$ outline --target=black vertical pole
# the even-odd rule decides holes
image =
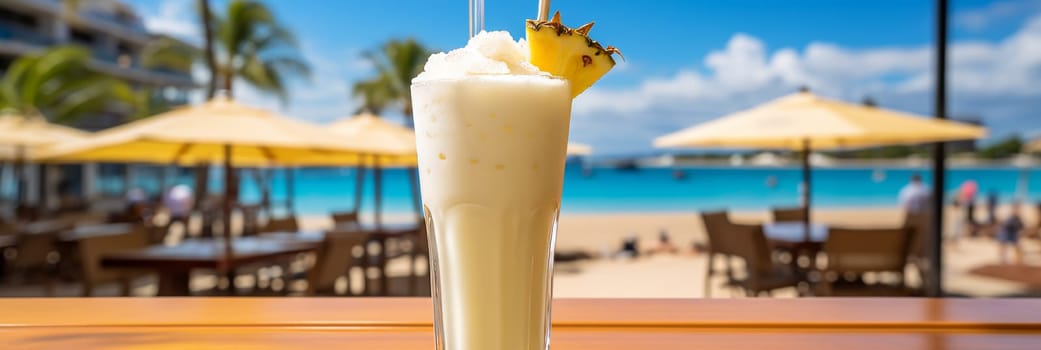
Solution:
[[[287,197],[286,201],[287,215],[293,215],[294,210],[295,190],[295,168],[291,167],[286,167],[286,187]]]
[[[222,222],[225,260],[223,268],[217,270],[223,270],[228,281],[229,294],[233,294],[236,292],[235,281],[235,273],[231,266],[230,262],[233,256],[231,221],[232,217],[234,186],[238,185],[234,183],[236,178],[232,164],[232,147],[229,143],[224,146],[224,188],[223,211],[223,224]]]
[[[933,179],[932,202],[932,225],[933,229],[930,241],[930,259],[928,280],[926,284],[926,294],[931,297],[942,297],[942,273],[943,269],[942,250],[943,217],[945,184],[945,147],[943,142],[938,142],[934,145],[932,175]],[[936,26],[935,69],[935,83],[934,110],[936,119],[946,119],[946,73],[948,0],[936,0]]]
[[[804,213],[803,224],[804,222],[803,242],[810,242],[811,222],[810,218],[811,214],[811,183],[812,179],[811,175],[810,156],[810,140],[804,138],[802,148],[802,159],[803,191],[802,196]]]
[[[373,159],[374,185],[374,216],[376,229],[381,231],[382,227],[382,168],[380,162],[380,157],[374,154]]]
[[[365,161],[365,155],[359,155],[359,160],[355,170],[355,188],[354,193],[355,195],[353,209],[356,214],[360,215],[360,211],[362,203],[364,187],[364,179],[366,170]]]
[[[27,168],[25,158],[25,147],[22,145],[17,145],[15,151],[15,159],[14,166],[16,186],[16,211],[26,204],[27,198],[27,187],[26,174]]]

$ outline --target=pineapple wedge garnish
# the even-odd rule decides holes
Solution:
[[[531,63],[543,71],[568,80],[571,88],[572,98],[576,97],[588,88],[610,70],[616,64],[611,54],[620,53],[616,48],[609,46],[605,48],[587,36],[593,25],[592,22],[575,29],[571,29],[561,23],[559,11],[548,21],[526,20],[526,38],[530,51],[530,57]]]

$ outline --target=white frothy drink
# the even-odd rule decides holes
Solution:
[[[528,63],[526,49],[502,31],[477,35],[465,48],[432,56],[424,71],[411,85],[422,196],[431,241],[433,264],[433,287],[438,350],[543,350],[548,348],[553,248],[562,187],[571,104],[568,82],[544,74]]]

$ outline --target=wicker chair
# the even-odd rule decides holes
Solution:
[[[716,274],[715,263],[715,258],[720,254],[724,259],[724,273],[726,277],[725,285],[729,287],[736,287],[738,283],[734,276],[731,258],[736,257],[737,249],[735,246],[736,243],[729,231],[731,225],[728,215],[725,211],[717,212],[705,212],[700,215],[708,238],[708,260],[704,286],[704,293],[705,297],[711,297],[711,279]]]
[[[262,205],[242,205],[238,207],[242,217],[242,229],[241,236],[253,236],[258,234],[260,229],[259,220],[260,214],[263,209]]]
[[[295,232],[299,231],[299,227],[297,219],[294,215],[282,218],[270,218],[263,227],[260,232],[264,233],[273,232]]]
[[[905,284],[904,270],[908,261],[909,230],[903,227],[890,229],[846,229],[834,228],[829,231],[829,236],[824,246],[824,252],[827,257],[827,265],[822,274],[822,280],[817,289],[817,294],[829,296],[900,296],[908,294]],[[862,280],[863,274],[871,272],[890,273],[898,276],[896,283],[878,283],[868,284]]]
[[[355,265],[356,260],[353,255],[354,248],[364,245],[368,238],[364,233],[344,231],[326,233],[322,246],[317,253],[315,266],[307,274],[308,285],[307,290],[307,295],[335,294],[335,283],[341,276],[347,276],[347,293],[350,294],[350,271]]]
[[[745,291],[747,296],[758,296],[763,293],[770,295],[774,290],[791,287],[796,289],[800,281],[790,265],[780,264],[774,261],[771,248],[761,225],[732,224],[728,230],[732,236],[729,240],[734,246],[734,255],[745,261],[745,279],[739,280],[738,285]]]
[[[806,210],[800,206],[796,208],[773,208],[771,211],[774,222],[804,222],[806,217]]]
[[[348,227],[351,225],[357,225],[359,222],[359,216],[358,212],[354,211],[347,211],[343,212],[335,212],[331,214],[331,218],[335,227]]]
[[[148,246],[148,233],[144,226],[136,226],[129,232],[107,235],[98,235],[82,239],[79,244],[84,289],[83,296],[92,296],[96,286],[107,283],[120,282],[121,296],[129,296],[132,281],[137,278],[149,275],[146,270],[121,269],[103,268],[100,263],[104,255],[109,253],[126,250],[139,249]]]

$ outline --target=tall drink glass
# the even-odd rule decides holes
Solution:
[[[468,74],[459,76],[415,80],[411,86],[421,189],[431,250],[433,295],[437,350],[548,350],[553,253],[561,195],[571,106],[570,90],[567,81],[543,75],[489,74]]]

